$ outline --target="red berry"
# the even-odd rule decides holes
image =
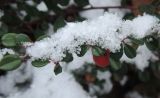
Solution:
[[[93,60],[95,61],[96,65],[102,68],[104,68],[108,66],[109,65],[109,61],[110,51],[107,49],[105,54],[100,56],[94,56],[93,54]]]

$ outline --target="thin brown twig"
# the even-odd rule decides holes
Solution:
[[[131,6],[109,6],[105,7],[94,7],[84,8],[78,9],[81,11],[89,10],[96,9],[107,9],[111,8],[120,9],[135,9]]]

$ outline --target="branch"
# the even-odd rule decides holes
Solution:
[[[135,9],[131,6],[108,6],[106,7],[95,7],[85,8],[81,8],[78,10],[82,11],[96,9],[105,9],[106,10],[110,8],[121,9]]]

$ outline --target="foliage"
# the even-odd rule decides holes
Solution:
[[[65,8],[66,9],[61,9],[58,4],[65,6],[69,4],[69,0],[43,0],[46,5],[47,5],[48,11],[41,11],[37,9],[35,5],[39,5],[41,0],[33,0],[35,4],[30,6],[25,0],[13,0],[13,2],[8,0],[0,1],[0,8],[4,14],[0,19],[1,23],[0,30],[0,39],[1,37],[0,46],[1,49],[5,48],[9,48],[14,50],[17,53],[13,55],[9,54],[4,55],[0,62],[0,70],[8,71],[17,69],[21,64],[30,58],[28,55],[26,56],[24,43],[29,42],[33,42],[38,41],[48,36],[46,32],[49,28],[49,24],[54,27],[52,31],[56,32],[58,29],[63,28],[66,24],[68,22],[81,21],[85,19],[78,14],[82,10],[83,10],[85,6],[89,4],[89,0],[75,0],[76,5],[71,5]],[[147,81],[152,82],[150,78],[152,75],[155,80],[159,81],[160,68],[160,60],[156,62],[152,62],[150,59],[150,66],[143,72],[135,68],[131,69],[129,64],[125,64],[120,62],[120,58],[122,57],[123,53],[129,58],[135,58],[137,54],[136,49],[140,46],[145,44],[149,50],[160,58],[160,36],[156,34],[152,34],[145,37],[141,39],[136,39],[131,36],[126,38],[130,43],[124,41],[122,42],[120,51],[113,52],[115,53],[110,52],[109,61],[109,65],[104,67],[104,70],[104,71],[109,70],[114,74],[112,77],[114,81],[120,81],[123,76],[127,75],[128,71],[125,70],[130,68],[138,79],[138,81],[145,82]],[[80,46],[80,51],[77,51],[77,56],[83,57],[90,48],[94,56],[99,56],[104,55],[106,50],[108,50],[98,46],[93,46],[84,44]],[[148,4],[141,4],[138,9],[140,14],[144,12],[155,16],[160,18],[159,13],[157,9],[159,5],[159,0],[153,0],[153,2]],[[49,63],[50,60],[32,60],[32,65],[36,67],[42,67]],[[71,62],[74,58],[73,59],[73,54],[66,50],[65,55],[62,61],[67,63]],[[133,12],[128,13],[122,18],[132,20],[136,15],[134,10]],[[53,62],[57,64],[54,69],[55,74],[62,72],[62,68],[59,62]],[[133,4],[132,0],[122,0],[122,5],[126,7],[127,6],[132,6]],[[94,82],[94,84],[101,86],[103,83],[103,81],[97,80],[96,76],[88,82]],[[94,68],[93,69],[91,74],[93,75],[97,74],[95,70],[103,70],[103,69],[94,66],[98,66],[99,65],[94,65],[90,67]],[[76,80],[84,84],[84,80]],[[78,74],[78,75],[83,73],[84,77],[87,74],[82,72]],[[17,7],[12,6],[12,4],[17,4]],[[28,14],[24,15],[23,10]],[[54,14],[51,14],[52,9],[54,12]]]

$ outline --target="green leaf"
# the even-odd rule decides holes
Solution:
[[[85,18],[80,16],[76,16],[78,17],[75,17],[75,21],[81,22],[87,19]]]
[[[66,56],[61,60],[68,63],[72,61],[73,59],[73,55],[71,53],[67,52],[66,51]]]
[[[32,61],[32,65],[35,67],[42,67],[48,64],[50,62],[47,60],[43,60],[37,59],[39,60]]]
[[[0,69],[3,70],[9,71],[12,70],[17,69],[21,64],[21,60],[19,56],[15,55],[7,55],[5,56],[4,56],[2,60],[0,62]]]
[[[10,47],[16,46],[16,34],[12,33],[8,33],[8,34],[3,35],[1,39],[2,40],[2,44],[5,46]]]
[[[105,54],[106,52],[107,51],[98,47],[93,47],[92,50],[92,54],[95,56],[100,56]]]
[[[121,45],[121,49],[118,51],[114,53],[110,53],[110,57],[114,58],[114,59],[118,60],[122,57],[123,53],[123,45]]]
[[[61,73],[62,72],[62,68],[59,63],[55,66],[54,71],[55,75],[57,75]]]
[[[27,35],[23,34],[19,34],[17,35],[16,36],[16,40],[18,44],[23,44],[25,42],[30,42],[31,41],[29,37]]]
[[[63,17],[59,17],[59,19],[58,17],[54,24],[54,30],[55,32],[60,28],[64,27],[66,25],[65,21]]]
[[[115,58],[110,57],[110,64],[112,69],[115,70],[119,70],[122,66],[122,65],[119,60],[113,59]]]
[[[154,14],[156,10],[156,7],[150,4],[148,5],[143,5],[139,7],[140,12],[144,13],[145,11],[145,13]]]
[[[89,5],[89,1],[87,0],[74,0],[77,5],[81,7],[88,5]]]
[[[80,45],[81,49],[80,53],[77,53],[77,56],[81,57],[84,56],[88,49],[88,46],[86,45],[81,45],[81,47]]]
[[[136,57],[136,50],[132,47],[129,45],[125,44],[124,47],[124,52],[128,58],[132,58]]]
[[[152,36],[147,36],[145,39],[145,43],[148,48],[153,51],[157,50],[158,48],[159,43],[157,39]]]
[[[128,37],[132,42],[139,45],[143,45],[144,44],[144,40],[142,39],[138,39],[130,37]]]
[[[0,29],[0,37],[1,37],[8,32],[8,26],[6,24],[2,23]]]
[[[62,5],[63,6],[64,6],[68,5],[70,0],[58,0],[58,3]]]
[[[38,36],[37,41],[39,41],[49,36],[47,35],[43,35],[39,37]]]
[[[126,20],[131,20],[135,18],[133,17],[135,17],[133,13],[126,13],[124,17],[122,18]]]
[[[145,72],[139,72],[138,75],[139,79],[144,82],[146,82],[150,80],[150,73],[147,71],[143,71]]]

